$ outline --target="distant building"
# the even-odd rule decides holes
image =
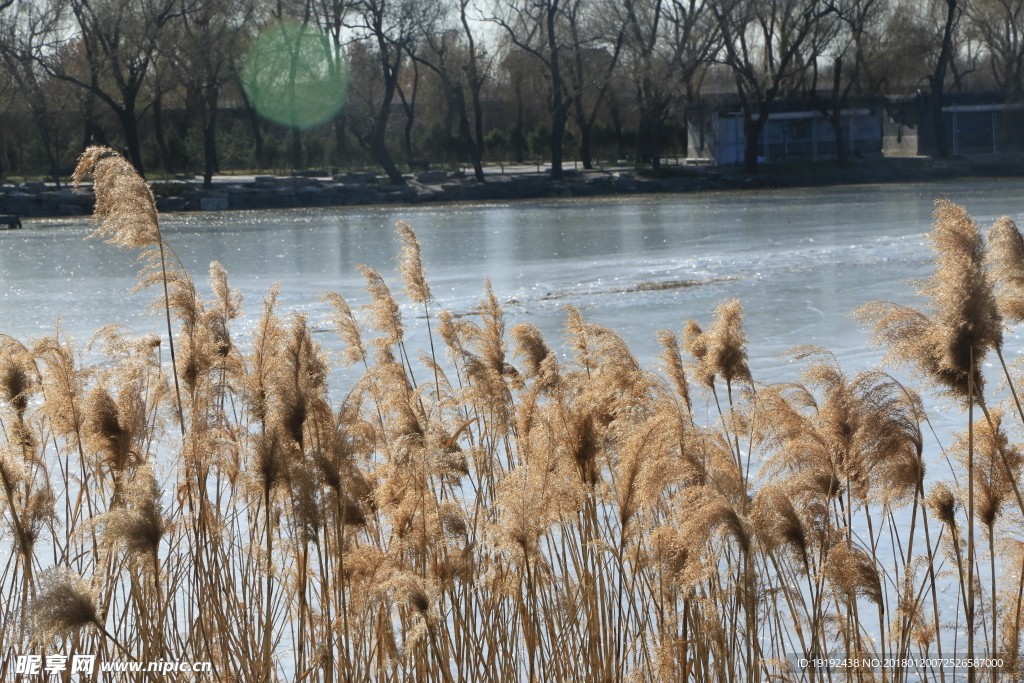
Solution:
[[[910,96],[888,98],[878,97],[853,100],[841,113],[842,139],[850,158],[933,155],[935,146],[927,93]],[[1024,151],[1024,103],[1007,103],[1002,93],[948,94],[943,108],[948,149],[953,156]],[[836,157],[836,135],[829,121],[806,100],[788,100],[777,103],[758,139],[759,162],[817,161]],[[736,102],[720,106],[696,105],[688,111],[688,156],[706,158],[719,165],[743,164],[746,139],[743,127],[743,115]]]
[[[758,138],[759,162],[764,163],[795,161],[813,161],[837,157],[835,130],[827,119],[817,110],[812,108],[809,100],[787,100],[778,103],[768,117],[768,122]],[[718,165],[743,164],[746,139],[744,132],[742,112],[736,104],[721,108],[694,107],[689,113],[688,121],[689,137],[688,152],[691,157],[711,158]],[[840,121],[843,143],[850,157],[881,156],[883,143],[881,97],[857,103],[841,111]]]
[[[946,94],[943,109],[944,131],[949,152],[955,156],[1002,153],[1015,153],[1024,151],[1024,103],[1008,102],[1004,93],[995,92]],[[934,137],[928,93],[918,93],[917,95],[903,98],[891,98],[887,105],[894,123],[898,123],[905,136],[909,134],[911,144],[916,143],[916,155],[933,155],[935,151]]]

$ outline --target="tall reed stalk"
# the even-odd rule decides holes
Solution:
[[[72,176],[73,185],[76,190],[87,175],[93,175],[93,188],[96,202],[94,212],[95,217],[104,221],[89,237],[108,237],[105,241],[124,249],[143,250],[142,258],[152,261],[147,267],[156,269],[158,259],[158,278],[162,286],[169,347],[181,435],[185,435],[185,426],[175,353],[167,263],[164,241],[161,234],[154,196],[149,186],[134,170],[130,163],[114,150],[103,146],[90,146],[80,157]]]

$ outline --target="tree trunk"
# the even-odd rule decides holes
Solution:
[[[830,121],[832,125],[836,142],[837,163],[842,169],[848,166],[848,155],[843,137],[841,113],[843,102],[845,98],[841,93],[840,84],[841,86],[842,58],[837,56],[834,61],[834,67],[832,97],[832,113]]]
[[[744,115],[745,149],[744,156],[745,169],[747,173],[754,174],[758,173],[758,163],[759,151],[758,140],[760,135],[764,128],[767,121],[767,112],[761,112],[755,120],[752,114],[745,108]]]
[[[551,155],[551,180],[559,180],[564,178],[563,161],[563,143],[567,117],[564,109],[559,102],[554,111],[552,121],[552,129],[550,137]]]
[[[404,185],[405,181],[400,171],[395,165],[385,144],[384,136],[375,133],[371,148],[375,158],[387,175],[392,185]]]
[[[466,12],[467,2],[461,2],[460,7],[460,17],[468,44],[468,55],[469,59],[468,68],[469,84],[472,108],[474,114],[475,136],[478,156],[482,159],[485,153],[485,148],[483,128],[483,117],[481,99],[482,80],[479,75],[476,52],[476,44],[468,22]]]
[[[415,123],[416,105],[418,90],[419,76],[418,63],[414,60],[412,61],[413,71],[413,80],[411,96],[407,99],[401,86],[396,83],[396,89],[406,116],[406,119],[403,131],[403,145],[405,157],[407,162],[414,158],[412,142],[412,134]]]
[[[251,131],[253,136],[255,161],[258,168],[262,169],[266,167],[262,133],[260,123],[259,116],[252,104],[245,90],[244,85],[239,78],[237,85],[238,90],[241,94],[243,105],[250,123]]]
[[[626,158],[626,145],[620,113],[618,107],[613,98],[609,98],[609,112],[611,117],[616,145],[617,156],[614,163]]]
[[[935,156],[942,159],[946,159],[950,157],[950,153],[945,134],[945,125],[943,113],[943,96],[940,88],[933,88],[931,100],[930,104],[934,143]]]
[[[474,169],[474,175],[477,181],[482,183],[486,182],[486,180],[482,166],[481,155],[474,139],[468,116],[464,94],[460,86],[454,94],[457,99],[456,103],[459,115],[460,127],[460,131],[467,146]]]
[[[403,133],[403,148],[407,163],[414,158],[412,143],[412,131],[414,120],[412,116],[407,116],[407,118]]]
[[[638,126],[636,166],[649,162],[654,169],[660,169],[661,165],[660,142],[660,115],[654,111],[653,106],[645,105],[641,107]]]
[[[109,146],[108,140],[102,128],[96,120],[95,109],[96,99],[94,93],[87,91],[83,105],[83,142],[82,149],[94,144],[96,145]]]
[[[585,123],[579,126],[580,138],[580,155],[582,164],[584,169],[589,170],[593,169],[593,163],[591,147],[592,145],[592,125],[589,123]]]
[[[154,135],[160,152],[160,158],[161,170],[166,173],[169,168],[169,154],[164,131],[164,125],[162,113],[162,93],[158,88],[153,104]]]
[[[384,36],[378,32],[377,41],[383,68],[384,90],[383,97],[377,112],[370,138],[369,147],[377,162],[386,173],[392,185],[405,185],[405,181],[401,173],[394,163],[386,144],[386,136],[391,107],[398,86],[399,70],[402,60],[401,53],[395,54],[393,63],[388,55],[389,49]]]
[[[349,151],[346,131],[345,130],[345,115],[343,110],[337,114],[334,120],[335,148],[335,163],[339,166],[345,165],[348,161]]]
[[[523,128],[524,126],[524,105],[522,95],[522,77],[516,78],[514,87],[516,103],[516,118],[515,127],[513,133],[513,142],[514,159],[517,164],[522,164],[524,160],[524,143],[525,137]]]
[[[649,133],[650,138],[649,145],[650,162],[654,170],[661,170],[661,120],[660,115],[653,116],[650,124]]]
[[[833,115],[828,119],[832,126],[836,143],[837,163],[842,168],[848,167],[848,155],[842,129],[842,122],[840,114],[840,110],[834,110]]]
[[[837,163],[842,168],[846,168],[848,164],[848,155],[843,136],[841,110],[846,97],[841,88],[842,58],[837,56],[834,60],[833,73],[833,81],[830,102],[827,106],[817,98],[817,68],[815,67],[814,77],[810,91],[810,97],[813,107],[822,114],[833,130],[836,146]]]
[[[218,88],[212,86],[207,89],[207,95],[205,105],[206,110],[203,130],[204,146],[204,189],[212,189],[212,176],[219,170],[216,147],[216,132],[219,92]]]
[[[558,13],[557,2],[549,0],[546,18],[551,82],[551,107],[552,123],[550,140],[551,148],[551,179],[560,181],[564,176],[562,165],[564,133],[567,120],[567,114],[566,107],[563,101],[563,82],[560,69],[559,56],[559,47],[555,31],[556,17]]]
[[[591,142],[592,120],[589,122],[585,112],[581,89],[577,87],[573,99],[574,116],[580,136],[579,156],[585,170],[589,170],[593,168],[591,152]]]
[[[641,111],[637,125],[637,132],[634,156],[634,166],[639,167],[650,159],[647,147],[648,143],[649,135],[647,131],[647,121],[641,109]]]
[[[134,112],[133,102],[129,101],[125,107],[119,107],[116,111],[117,115],[122,127],[128,154],[128,158],[140,176],[145,179],[145,174],[141,156],[141,147],[139,137],[137,122]]]
[[[667,113],[669,104],[664,95],[654,95],[658,91],[647,74],[643,76],[642,83],[638,85],[637,95],[639,108],[638,153],[637,165],[649,162],[654,169],[660,169],[661,165],[660,134],[660,127]]]
[[[936,156],[940,158],[948,158],[950,154],[945,135],[945,124],[942,109],[944,102],[944,81],[946,71],[953,56],[952,39],[952,33],[956,23],[958,10],[958,0],[946,0],[947,6],[947,15],[943,31],[943,39],[942,46],[931,81],[931,113]]]
[[[55,130],[51,125],[47,105],[36,81],[32,79],[31,83],[18,82],[22,87],[27,89],[30,100],[29,109],[41,140],[49,168],[54,169],[59,168],[59,151],[54,141]],[[55,178],[58,189],[60,188],[60,179],[58,174]]]
[[[474,82],[470,87],[472,106],[474,114],[474,118],[476,141],[479,157],[483,158],[485,154],[485,150],[483,126],[483,116],[480,93],[480,82]]]
[[[292,128],[290,135],[290,149],[289,154],[292,170],[298,170],[304,167],[303,160],[303,148],[301,135],[301,131],[297,128]]]
[[[1,187],[7,175],[7,169],[8,165],[7,156],[7,138],[4,125],[0,125],[0,185]],[[2,124],[2,118],[0,118],[0,124]]]
[[[405,107],[406,116],[406,120],[403,131],[403,147],[407,162],[414,158],[412,142],[412,133],[415,121],[414,114],[415,116],[415,102],[413,101],[410,106]],[[404,97],[403,102],[404,105]]]
[[[401,173],[395,164],[386,146],[386,133],[391,104],[395,89],[395,79],[389,79],[386,85],[384,99],[378,113],[378,117],[373,129],[370,147],[375,159],[389,177],[389,181],[394,185],[404,185],[405,181]]]
[[[583,96],[584,69],[582,62],[581,50],[575,24],[571,26],[573,38],[573,60],[571,73],[573,77],[573,86],[574,92],[572,100],[573,114],[580,135],[579,156],[585,170],[592,170],[592,161],[590,153],[590,128],[584,107]]]

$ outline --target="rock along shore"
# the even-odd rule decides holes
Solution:
[[[915,182],[970,177],[1024,177],[1024,158],[1004,156],[940,161],[922,157],[880,159],[854,162],[844,170],[828,163],[775,166],[763,166],[759,175],[746,175],[737,167],[668,166],[662,177],[646,177],[628,169],[584,171],[567,170],[565,179],[553,182],[545,172],[488,173],[485,184],[461,171],[430,170],[409,175],[405,186],[388,185],[386,177],[367,172],[343,174],[325,178],[301,173],[289,177],[261,176],[217,176],[212,190],[203,190],[199,180],[156,181],[157,207],[161,212],[324,207],[553,198],[662,193],[681,193],[748,189]],[[39,182],[0,186],[0,213],[26,217],[80,216],[92,214],[94,199],[91,188],[84,186],[77,191]]]

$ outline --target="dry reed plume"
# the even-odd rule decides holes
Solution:
[[[751,681],[879,680],[866,671],[828,672],[798,666],[789,655],[874,654],[902,660],[926,653],[951,655],[969,638],[976,652],[999,651],[1008,662],[1000,680],[1020,680],[1024,556],[1017,482],[1024,459],[1012,436],[1021,426],[1015,403],[997,408],[980,372],[986,351],[1000,351],[1003,322],[1016,322],[1024,249],[1007,218],[992,230],[987,263],[980,233],[961,208],[941,202],[935,218],[936,274],[921,286],[931,303],[925,312],[878,302],[861,309],[891,353],[966,406],[986,409],[944,454],[971,474],[953,483],[930,483],[924,465],[938,460],[921,435],[925,415],[918,394],[878,370],[848,375],[825,349],[801,347],[789,355],[805,368],[798,382],[760,385],[750,370],[740,302],[721,303],[706,328],[690,320],[681,335],[659,331],[661,373],[644,368],[618,334],[569,308],[565,333],[570,356],[562,359],[533,324],[506,325],[503,307],[488,283],[474,318],[435,310],[415,232],[399,224],[401,278],[409,304],[424,313],[432,349],[416,357],[407,347],[408,323],[384,276],[363,267],[370,303],[356,311],[339,294],[325,293],[326,322],[339,334],[342,366],[362,365],[362,376],[342,392],[330,391],[331,367],[306,315],[279,313],[277,287],[266,294],[258,321],[238,345],[240,301],[219,264],[211,267],[212,300],[203,301],[180,264],[166,269],[151,195],[124,160],[108,150],[90,148],[75,177],[93,172],[103,234],[123,246],[153,250],[141,282],[166,285],[161,308],[177,328],[179,398],[158,359],[159,341],[110,327],[98,336],[103,363],[85,368],[77,348],[59,331],[28,346],[0,336],[0,518],[12,559],[0,574],[0,678],[11,672],[11,654],[93,652],[101,659],[206,661],[213,669],[192,679],[216,681]],[[887,669],[884,680],[911,681],[907,665]],[[921,681],[951,681],[949,671],[920,670]]]

